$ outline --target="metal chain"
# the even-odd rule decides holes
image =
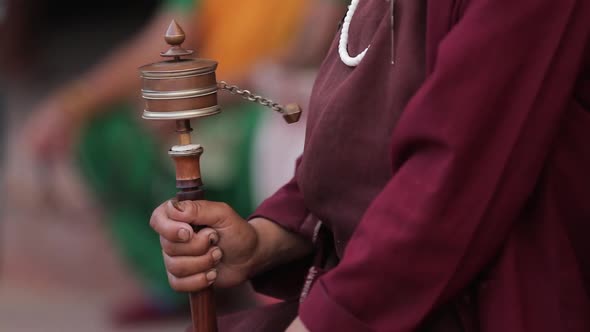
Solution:
[[[220,81],[218,84],[218,89],[225,90],[231,93],[231,94],[238,95],[247,100],[258,103],[262,105],[280,113],[284,113],[284,107],[281,105],[261,96],[253,94],[250,90],[242,89],[235,85],[230,85],[224,81]]]

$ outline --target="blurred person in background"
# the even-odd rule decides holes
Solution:
[[[108,216],[107,225],[117,245],[146,288],[145,297],[124,303],[114,311],[115,322],[126,323],[173,316],[186,310],[186,295],[174,293],[169,287],[161,256],[158,237],[154,236],[146,222],[154,206],[174,193],[174,170],[163,150],[172,128],[147,128],[139,118],[140,105],[122,101],[136,96],[139,89],[137,66],[158,60],[158,54],[164,47],[163,32],[173,17],[183,26],[199,57],[211,58],[219,61],[218,77],[231,83],[244,84],[251,82],[264,90],[271,86],[281,86],[283,91],[303,91],[296,96],[280,93],[280,97],[292,97],[305,101],[310,79],[290,82],[291,75],[281,74],[280,81],[259,79],[258,74],[265,71],[265,66],[255,66],[261,62],[278,62],[305,68],[306,73],[317,66],[344,12],[344,3],[330,0],[292,0],[269,3],[261,0],[220,2],[213,0],[169,0],[144,30],[79,78],[64,85],[38,105],[28,125],[29,141],[39,160],[46,163],[73,156],[89,186],[104,207]],[[196,127],[199,142],[208,148],[202,163],[208,199],[230,202],[242,216],[248,215],[254,206],[253,157],[257,140],[268,143],[269,139],[256,135],[259,122],[270,117],[256,105],[235,100],[221,115],[199,121]],[[303,126],[299,125],[299,130],[275,140],[276,144],[288,144],[296,150],[302,146]],[[310,11],[310,4],[317,1],[325,19],[314,31],[306,22],[307,13],[318,15],[318,11]],[[241,293],[245,299],[237,307],[249,304],[247,293]],[[290,53],[292,46],[307,52]],[[294,159],[300,150],[283,157]],[[231,311],[235,303],[226,303],[226,309]],[[290,162],[283,159],[282,170]],[[289,128],[282,128],[281,132],[289,132]]]
[[[157,272],[161,267],[144,258],[158,252],[145,244],[146,233],[134,228],[133,221],[149,212],[137,211],[137,205],[150,204],[151,195],[158,193],[145,190],[146,183],[151,183],[163,192],[174,193],[173,187],[155,177],[149,182],[149,173],[165,165],[157,157],[156,151],[149,150],[157,143],[134,120],[134,107],[125,102],[136,82],[136,67],[139,62],[156,59],[161,38],[141,38],[144,34],[156,37],[161,31],[150,31],[151,25],[168,24],[173,17],[183,18],[190,15],[191,1],[175,1],[163,5],[159,15],[154,16],[151,23],[132,41],[132,45],[126,44],[105,58],[87,72],[76,78],[73,82],[64,84],[38,104],[33,111],[24,131],[33,134],[25,139],[33,150],[38,164],[36,169],[43,172],[38,177],[46,177],[56,164],[67,162],[72,158],[76,161],[97,199],[103,206],[106,217],[105,223],[114,243],[121,246],[124,259],[141,278],[143,285],[149,289],[144,298],[126,300],[112,309],[113,322],[124,324],[137,322],[147,319],[157,319],[171,317],[180,310],[180,297],[159,286]],[[65,203],[52,196],[52,204],[61,209],[73,206],[71,202]],[[120,197],[128,197],[128,204],[119,204]],[[40,188],[48,192],[60,192],[55,188]],[[121,166],[128,164],[136,169],[131,171]],[[137,181],[143,181],[144,188],[137,188]],[[44,185],[53,186],[56,182],[44,181]],[[119,54],[130,53],[129,59]],[[96,112],[97,116],[89,115]]]

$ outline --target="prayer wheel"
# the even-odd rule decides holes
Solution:
[[[258,103],[282,114],[287,123],[293,123],[299,120],[302,110],[297,104],[290,104],[285,107],[269,100],[223,82],[217,82],[216,76],[217,62],[209,59],[185,58],[193,54],[192,50],[183,49],[181,45],[186,38],[182,28],[173,20],[165,33],[165,40],[171,47],[159,55],[171,59],[146,65],[139,68],[142,84],[142,97],[145,103],[143,118],[147,120],[176,120],[176,131],[179,137],[179,144],[172,147],[169,152],[176,166],[177,200],[204,200],[200,168],[200,158],[204,150],[200,145],[191,143],[191,119],[215,115],[222,111],[217,98],[218,91],[223,90],[240,95],[246,99]],[[192,323],[194,332],[217,332],[217,326],[213,289],[210,287],[204,290],[190,294]]]

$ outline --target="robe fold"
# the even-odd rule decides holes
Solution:
[[[349,53],[354,56],[370,45],[367,55],[357,68],[346,67],[339,58],[335,41],[321,69],[311,99],[305,150],[292,180],[261,205],[254,215],[268,218],[292,232],[309,234],[309,223],[327,228],[333,236],[338,265],[316,278],[299,307],[298,314],[310,331],[372,331],[405,332],[423,328],[433,313],[443,308],[453,308],[464,331],[590,331],[590,175],[590,112],[590,2],[578,0],[452,0],[396,1],[396,65],[391,65],[389,11],[388,0],[361,0],[349,30]],[[274,271],[267,271],[257,286],[272,291]],[[418,35],[424,30],[424,43],[405,37]],[[303,282],[306,276],[292,271],[291,276]]]

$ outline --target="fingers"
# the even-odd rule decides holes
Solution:
[[[163,254],[166,270],[176,278],[183,278],[198,274],[207,272],[215,267],[222,257],[222,253],[221,249],[217,247],[212,247],[205,255],[197,256],[183,256],[173,257],[168,255],[164,252]]]
[[[177,277],[168,272],[168,277],[169,283],[174,290],[181,292],[189,292],[198,291],[203,289],[207,287],[213,283],[217,277],[217,269],[212,269],[206,272],[197,274],[182,278]]]
[[[185,201],[173,203],[172,201],[169,201],[165,208],[167,216],[171,219],[196,225],[201,225],[216,228],[223,228],[227,222],[228,219],[237,217],[237,215],[233,209],[228,205],[220,202],[202,201]]]
[[[171,203],[168,202],[161,205],[154,211],[150,220],[150,226],[162,237],[171,242],[181,243],[189,241],[192,239],[194,233],[191,226],[185,223],[170,219],[166,213],[166,205]]]
[[[166,254],[173,257],[182,256],[200,256],[205,254],[211,246],[217,244],[219,240],[219,237],[216,231],[210,228],[205,228],[195,234],[186,242],[175,241],[171,241],[162,235],[160,238],[161,247]]]
[[[207,201],[189,201],[177,202],[167,201],[158,207],[154,212],[150,220],[151,227],[159,234],[170,285],[177,291],[196,291],[208,287],[217,279],[217,271],[215,267],[221,260],[223,255],[221,249],[216,246],[220,238],[216,229],[222,229],[240,218],[227,204]],[[195,233],[190,224],[208,226]]]

